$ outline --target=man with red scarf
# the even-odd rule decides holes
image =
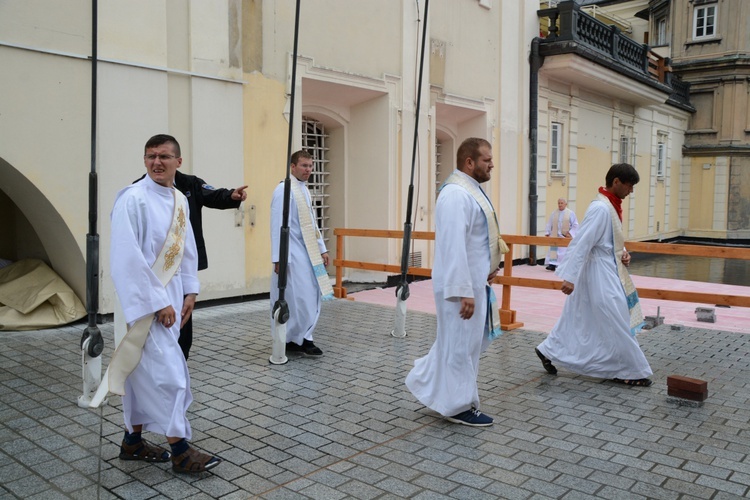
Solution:
[[[622,163],[611,166],[606,176],[606,187],[600,187],[598,196],[590,205],[576,236],[570,245],[565,259],[555,272],[563,279],[562,292],[568,295],[561,316],[545,341],[535,349],[547,373],[557,374],[556,365],[582,375],[607,379],[633,386],[650,386],[652,371],[635,337],[643,323],[638,297],[626,268],[630,262],[630,255],[624,247],[624,237],[622,229],[622,200],[633,192],[633,186],[639,182],[639,174],[631,164]]]

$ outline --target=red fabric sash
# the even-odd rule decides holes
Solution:
[[[622,199],[618,197],[604,188],[600,186],[598,192],[607,197],[614,207],[619,218],[622,223]]]

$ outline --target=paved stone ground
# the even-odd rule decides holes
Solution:
[[[521,498],[741,498],[750,495],[750,336],[695,328],[676,333],[663,325],[638,337],[654,370],[655,385],[643,390],[561,372],[557,377],[546,375],[532,350],[545,334],[528,331],[507,332],[482,356],[479,381],[482,409],[497,420],[491,428],[472,428],[450,424],[415,401],[402,382],[414,359],[426,353],[434,339],[435,319],[431,314],[408,313],[406,339],[391,338],[394,309],[347,301],[325,303],[315,342],[326,352],[320,359],[295,357],[285,366],[270,366],[270,323],[267,300],[200,309],[195,314],[196,342],[189,362],[195,400],[190,410],[195,445],[221,456],[225,461],[214,472],[192,477],[173,474],[170,465],[119,461],[117,455],[122,433],[119,397],[100,412],[77,408],[76,398],[82,393],[79,342],[84,324],[31,333],[0,333],[0,498],[248,499],[320,498]],[[708,380],[709,398],[703,405],[689,404],[666,396],[666,376],[681,374]],[[112,324],[102,325],[108,343],[105,362],[111,350]],[[165,444],[163,436],[149,435],[150,440]]]

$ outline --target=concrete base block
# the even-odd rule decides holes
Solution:
[[[683,332],[685,331],[685,327],[682,325],[676,324],[671,325],[671,331]]]
[[[702,307],[698,307],[695,311],[697,317],[697,321],[701,322],[705,322],[716,323],[715,308]]]
[[[643,329],[648,330],[652,329],[664,323],[664,316],[645,316]]]

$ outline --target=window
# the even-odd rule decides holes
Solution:
[[[434,147],[435,153],[435,180],[436,194],[441,186],[441,165],[442,147],[442,143],[440,139],[436,138]]]
[[[313,170],[308,180],[308,187],[311,197],[311,205],[324,241],[328,242],[330,238],[328,192],[328,178],[327,143],[328,135],[320,122],[303,116],[302,121],[302,148],[308,151],[313,157]]]
[[[619,163],[630,163],[630,139],[628,136],[622,135],[620,140]]]
[[[551,125],[550,134],[550,172],[562,172],[562,123],[553,122]]]
[[[710,38],[715,36],[715,32],[717,8],[716,4],[709,5],[697,6],[694,9],[693,39],[697,39]]]
[[[667,135],[659,132],[657,142],[656,169],[656,174],[657,178],[663,178],[665,175],[667,156]]]
[[[667,22],[665,17],[664,17],[657,20],[657,31],[655,43],[656,46],[662,46],[668,44],[667,35]]]

